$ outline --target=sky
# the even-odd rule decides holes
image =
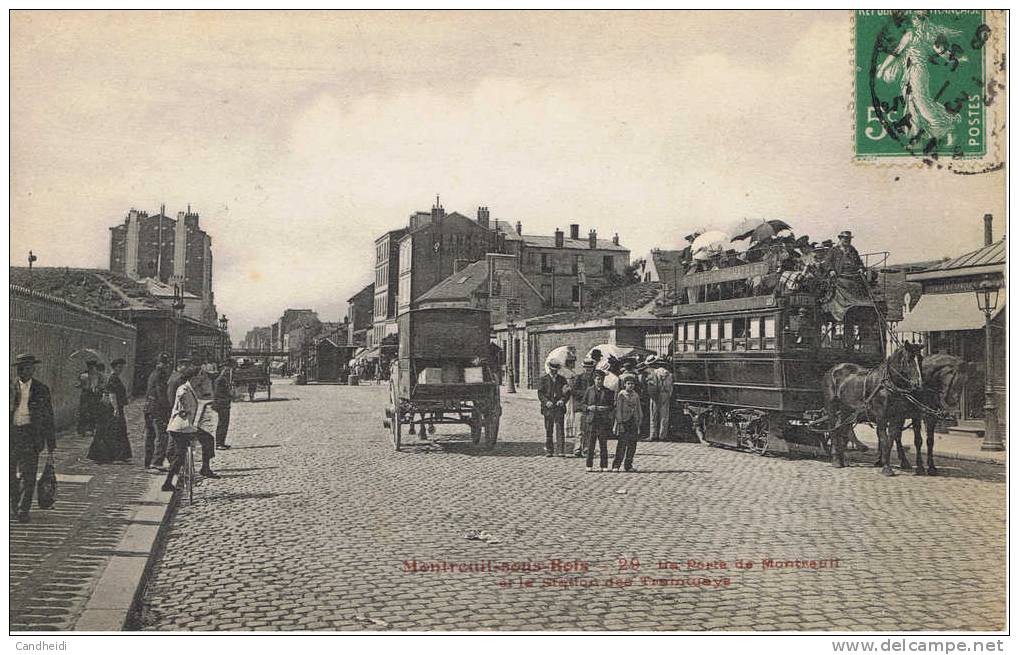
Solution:
[[[236,342],[255,325],[270,325],[289,307],[313,307],[323,320],[341,320],[347,299],[374,278],[374,239],[441,197],[444,208],[473,217],[479,205],[489,206],[493,218],[522,223],[526,233],[549,234],[574,222],[607,237],[616,231],[635,259],[655,247],[677,247],[693,229],[728,229],[744,219],[781,218],[818,241],[852,228],[860,252],[888,250],[896,263],[965,253],[982,245],[982,215],[993,213],[996,239],[1004,231],[1005,173],[966,175],[921,167],[863,165],[852,160],[853,85],[851,16],[845,11],[610,13],[556,12],[15,12],[11,15],[11,265],[23,265],[30,248],[41,266],[109,266],[109,227],[122,223],[130,207],[174,216],[190,204],[214,243],[214,296]]]

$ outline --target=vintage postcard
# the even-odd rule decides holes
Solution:
[[[52,650],[83,634],[614,633],[790,635],[833,650],[1003,650],[1007,615],[1007,12],[999,9],[764,11],[20,11],[10,12],[10,417],[9,626],[19,650]]]

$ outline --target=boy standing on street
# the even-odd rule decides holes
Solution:
[[[580,406],[584,412],[586,431],[586,445],[587,453],[586,466],[588,472],[593,472],[593,463],[595,439],[599,445],[600,468],[601,472],[605,472],[608,467],[608,449],[607,440],[609,433],[612,429],[614,406],[614,393],[603,385],[606,374],[604,370],[595,370],[592,375],[593,379],[593,384],[585,390]]]
[[[624,375],[621,379],[623,389],[617,394],[615,402],[615,426],[614,431],[618,440],[612,468],[612,472],[618,472],[621,464],[627,472],[636,472],[633,462],[639,431],[643,416],[640,397],[636,391],[636,379],[631,375]]]

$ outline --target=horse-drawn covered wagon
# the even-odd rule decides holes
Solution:
[[[493,368],[496,363],[488,361],[489,353],[490,314],[487,310],[464,308],[424,308],[407,311],[398,317],[399,343],[397,356],[391,368],[389,401],[385,411],[384,426],[390,429],[394,446],[398,451],[401,446],[403,425],[411,425],[417,416],[422,425],[460,424],[470,426],[472,442],[490,448],[496,443],[501,415],[499,389]]]
[[[233,382],[236,395],[247,393],[249,400],[253,401],[257,391],[266,390],[267,399],[271,399],[271,387],[272,383],[269,372],[270,364],[268,360],[258,360],[246,358],[241,358],[238,362],[233,374]]]

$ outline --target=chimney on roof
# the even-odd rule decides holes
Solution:
[[[555,247],[561,249],[564,245],[564,233],[557,227],[554,233],[555,241]]]
[[[523,234],[522,233],[522,224],[519,220],[516,223],[516,233],[519,235]]]
[[[993,215],[988,213],[984,215],[984,245],[987,246],[993,244],[993,235],[992,231]]]
[[[612,243],[617,246],[619,245],[619,237],[618,233],[615,233],[612,238]]]
[[[595,229],[591,229],[589,232],[589,249],[597,249],[598,245],[597,240],[597,233]]]
[[[579,240],[579,231],[580,227],[579,224],[570,224],[570,238],[573,240]]]
[[[490,217],[489,210],[487,206],[479,206],[477,213],[477,222],[483,227],[488,228],[490,224]]]
[[[437,194],[435,204],[433,205],[431,213],[432,217],[432,222],[435,223],[439,222],[445,215],[444,209],[441,204],[439,196]]]

